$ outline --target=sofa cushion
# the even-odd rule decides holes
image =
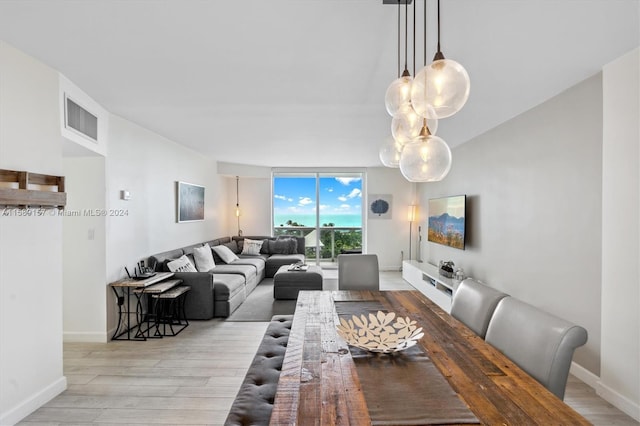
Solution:
[[[275,240],[269,240],[269,252],[272,254],[292,254],[297,253],[297,240],[292,238],[279,238]]]
[[[260,254],[260,251],[265,240],[258,240],[244,239],[243,246],[241,254],[246,255],[252,255],[256,256]]]
[[[155,271],[162,272],[170,272],[166,265],[167,263],[180,257],[185,253],[182,249],[175,249],[150,256],[148,260],[148,264],[154,267]]]
[[[214,298],[216,301],[220,301],[232,299],[237,293],[244,291],[244,287],[245,280],[241,275],[231,274],[219,274],[213,276],[214,280]]]
[[[170,261],[166,264],[170,272],[198,272],[195,267],[187,257],[186,255],[182,255],[181,257],[175,260]]]
[[[222,274],[234,274],[239,276],[244,277],[245,281],[255,280],[257,273],[256,267],[253,265],[237,263],[233,262],[229,264],[218,264],[212,269],[209,272],[215,275]]]
[[[213,257],[212,251],[208,243],[203,246],[194,248],[193,254],[195,262],[196,269],[200,272],[206,272],[215,267],[215,263]]]
[[[260,254],[266,254],[266,255],[270,254],[269,249],[269,239],[264,239],[263,242],[260,252]]]
[[[240,255],[240,258],[229,265],[251,265],[255,267],[258,276],[259,276],[261,280],[264,276],[264,271],[266,263],[267,255],[250,256]]]
[[[224,263],[230,263],[238,259],[238,257],[230,248],[225,245],[220,245],[212,248],[212,249],[221,259]]]
[[[284,265],[288,265],[296,263],[305,261],[305,256],[301,254],[279,255],[276,254],[269,257],[266,263],[265,276],[269,277],[273,277],[279,268]]]

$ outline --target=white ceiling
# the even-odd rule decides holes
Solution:
[[[0,38],[61,72],[111,112],[220,161],[267,166],[380,166],[377,147],[390,133],[390,118],[384,108],[384,92],[397,73],[397,6],[384,5],[379,0],[0,0]],[[471,78],[471,95],[462,112],[440,122],[438,135],[455,147],[540,103],[601,70],[602,66],[639,45],[640,0],[441,0],[442,48],[445,56],[464,64]],[[428,0],[428,58],[433,57],[435,42],[435,0]],[[418,39],[422,38],[422,1],[418,0]],[[418,43],[418,63],[422,63],[422,43]]]

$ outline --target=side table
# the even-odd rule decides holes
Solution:
[[[131,290],[137,288],[143,290],[152,285],[163,281],[173,276],[173,272],[158,272],[152,277],[141,280],[136,280],[128,278],[116,281],[109,284],[115,295],[118,307],[118,323],[113,336],[111,340],[139,340],[143,341],[147,339],[142,332],[141,328],[143,321],[143,314],[142,302],[144,291],[134,292]],[[135,309],[132,309],[131,302],[131,296],[132,292],[136,296]],[[131,315],[135,315],[136,324],[131,325]]]

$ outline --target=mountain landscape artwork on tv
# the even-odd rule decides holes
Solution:
[[[454,196],[434,199],[430,199],[428,203],[428,241],[445,245],[464,250],[465,246],[465,213],[466,195]]]

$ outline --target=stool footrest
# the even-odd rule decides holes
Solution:
[[[155,298],[162,299],[174,299],[191,290],[191,286],[178,286],[159,294],[153,294],[152,296],[155,300]]]
[[[156,294],[165,292],[171,289],[181,283],[182,283],[182,279],[174,279],[170,280],[166,280],[159,283],[155,284],[142,288],[136,288],[133,293],[140,294],[142,293],[147,294]]]

